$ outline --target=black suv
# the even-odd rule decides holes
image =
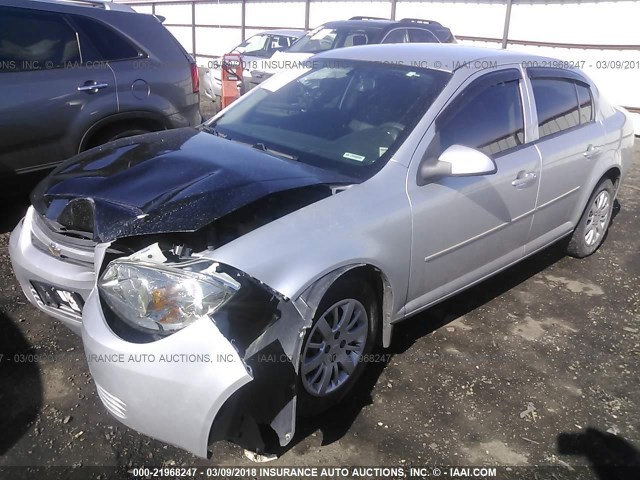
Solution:
[[[0,0],[0,177],[50,167],[79,152],[117,138],[153,131],[200,124],[198,72],[194,61],[156,16],[137,13],[128,6],[97,0]]]
[[[293,62],[301,61],[315,54],[334,49],[346,47],[375,44],[418,43],[457,43],[450,29],[436,21],[412,18],[405,18],[398,20],[391,20],[375,17],[355,16],[348,20],[334,21],[326,23],[312,30],[298,40],[288,49],[282,52],[277,52],[268,60],[264,61],[246,77],[244,87],[246,91],[258,85],[268,78],[284,69]]]
[[[287,52],[294,53],[317,53],[328,50],[338,48],[371,44],[400,43],[455,43],[455,39],[450,29],[435,21],[410,18],[405,18],[396,21],[372,17],[357,16],[345,21],[335,21],[329,22],[311,31],[296,42]]]

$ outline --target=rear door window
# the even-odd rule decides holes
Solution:
[[[80,29],[82,33],[81,40],[84,61],[114,61],[138,58],[143,54],[130,42],[121,35],[102,23],[86,17],[74,16],[73,21]]]
[[[61,15],[53,13],[41,13],[30,10],[27,12],[21,9],[4,8],[0,7],[0,72],[42,70],[64,67],[66,65],[80,61],[80,53],[76,33]]]
[[[572,128],[580,124],[580,112],[578,102],[578,96],[575,82],[569,79],[555,78],[534,78],[531,81],[538,118],[539,136],[541,138]],[[585,110],[588,108],[585,103]]]

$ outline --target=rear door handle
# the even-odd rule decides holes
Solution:
[[[78,87],[77,90],[81,92],[85,92],[93,94],[97,93],[99,90],[104,89],[108,87],[108,83],[99,83],[95,81],[86,81],[83,85]]]
[[[523,170],[518,173],[516,178],[511,182],[512,186],[518,189],[523,189],[528,187],[532,185],[536,182],[537,177],[537,173],[530,171],[529,173]]]
[[[596,154],[600,151],[600,147],[590,144],[586,150],[582,155],[586,158],[590,158]]]

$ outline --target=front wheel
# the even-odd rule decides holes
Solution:
[[[574,231],[567,248],[567,253],[572,256],[578,258],[582,258],[590,255],[596,251],[602,243],[604,239],[611,220],[613,210],[614,198],[614,185],[610,179],[603,179],[596,187],[590,198],[586,208],[579,222]]]
[[[305,336],[301,350],[298,391],[298,412],[303,416],[319,414],[339,402],[353,387],[365,368],[362,358],[372,351],[379,314],[377,301],[371,287],[366,281],[349,278],[340,278],[329,289],[320,303],[313,322]]]

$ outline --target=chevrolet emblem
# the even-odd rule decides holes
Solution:
[[[49,252],[54,256],[59,257],[61,256],[61,250],[56,243],[51,242],[48,247]]]

